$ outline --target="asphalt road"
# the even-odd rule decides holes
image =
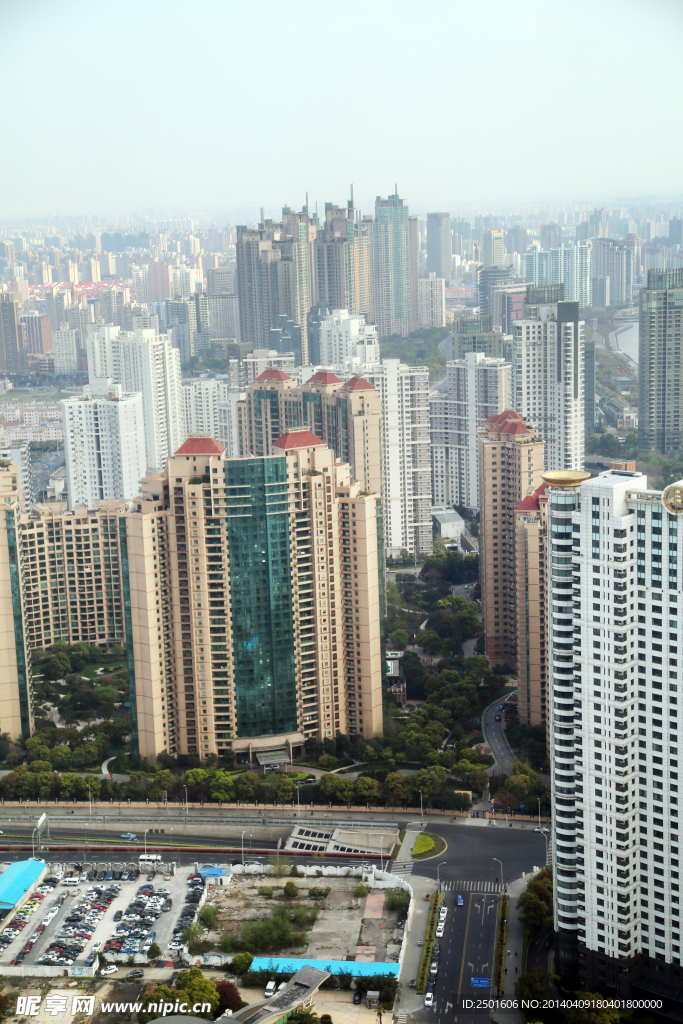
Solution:
[[[533,869],[544,849],[544,839],[530,830],[489,826],[430,824],[429,831],[445,839],[449,846],[441,857],[414,863],[413,873],[434,879],[436,886],[437,872],[444,892],[444,900],[448,910],[435,989],[435,1003],[431,1012],[436,1024],[452,1024],[455,1016],[458,1024],[482,1024],[482,1015],[461,1011],[458,999],[465,997],[493,995],[493,989],[472,987],[472,978],[493,978],[496,924],[499,906],[501,873],[497,858],[502,861],[504,881],[508,883]],[[462,895],[464,906],[457,907],[457,895]]]
[[[499,705],[504,701],[497,701],[496,703],[488,706],[485,711],[483,718],[483,729],[485,740],[491,748],[494,757],[505,773],[509,773],[514,763],[517,759],[515,755],[510,749],[504,734],[502,717],[504,713],[498,710]],[[501,721],[495,721],[496,715],[501,715]]]

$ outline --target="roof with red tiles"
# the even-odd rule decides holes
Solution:
[[[319,371],[310,378],[307,383],[313,383],[330,384],[341,383],[341,379],[331,372]]]
[[[305,429],[299,430],[291,430],[282,435],[278,440],[273,443],[273,447],[285,449],[289,449],[324,445],[325,443],[310,431]]]
[[[267,380],[276,380],[283,381],[292,379],[288,374],[281,370],[274,368],[266,368],[254,381]]]
[[[539,500],[546,500],[545,493],[549,485],[544,481],[531,495],[526,495],[516,507],[517,510],[526,511],[538,510],[539,506]]]
[[[226,451],[225,447],[213,438],[209,436],[199,436],[188,438],[175,453],[177,455],[219,455]]]
[[[362,377],[355,376],[351,378],[345,383],[344,388],[350,390],[361,390],[374,389],[373,385]]]

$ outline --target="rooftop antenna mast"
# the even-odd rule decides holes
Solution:
[[[264,219],[264,209],[262,206],[260,209],[260,222],[263,226],[265,222]]]

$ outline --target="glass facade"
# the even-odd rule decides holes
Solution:
[[[225,463],[225,479],[228,496],[228,533],[233,629],[233,647],[237,733],[241,738],[297,731],[297,695],[289,531],[288,494],[286,459],[281,458],[231,460]]]
[[[14,511],[6,511],[6,524],[8,540],[9,564],[12,599],[13,622],[14,626],[18,685],[22,731],[24,737],[30,737],[30,714],[29,701],[28,670],[25,653],[21,598],[20,574],[15,515]]]
[[[121,560],[122,568],[124,622],[129,679],[129,693],[131,724],[132,746],[133,752],[138,753],[138,731],[136,689],[131,608],[130,586],[129,581],[129,560],[127,546],[126,518],[119,518],[119,525]]]

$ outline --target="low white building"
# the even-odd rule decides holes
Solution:
[[[432,508],[431,514],[435,532],[445,541],[458,541],[465,530],[465,524],[461,515],[452,509],[448,508]]]
[[[320,363],[324,365],[341,365],[348,359],[356,356],[358,345],[371,346],[377,350],[375,359],[379,360],[379,341],[375,325],[366,325],[365,316],[350,314],[347,309],[337,310],[320,320],[319,333]],[[375,361],[374,358],[366,361]]]

